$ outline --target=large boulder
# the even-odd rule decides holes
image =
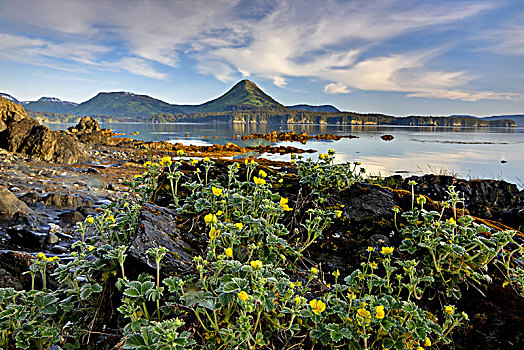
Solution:
[[[6,222],[12,219],[15,214],[20,213],[26,213],[31,212],[31,209],[22,201],[17,198],[14,194],[4,187],[0,185],[0,222]]]
[[[148,249],[160,246],[166,247],[169,251],[162,261],[162,273],[170,275],[180,273],[191,269],[192,257],[198,255],[191,239],[191,235],[186,234],[182,235],[180,230],[177,226],[177,219],[172,210],[154,205],[150,204],[146,204],[140,212],[138,227],[135,238],[130,245],[127,252],[128,256],[126,262],[126,271],[130,271],[131,275],[145,271],[152,271],[156,270],[155,260],[146,253]]]
[[[28,116],[24,108],[19,105],[0,97],[0,147],[12,152],[20,153],[39,158],[46,161],[71,164],[89,159],[83,146],[74,138],[62,131],[53,131]]]

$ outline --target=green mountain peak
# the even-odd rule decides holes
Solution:
[[[265,93],[254,83],[248,80],[241,80],[228,91],[218,98],[198,106],[194,106],[195,110],[190,112],[199,112],[203,113],[210,112],[216,112],[236,110],[243,110],[264,107],[272,107],[276,106],[281,107],[283,106]]]

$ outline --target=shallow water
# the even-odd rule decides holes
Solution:
[[[284,144],[290,146],[315,149],[325,154],[329,148],[336,150],[336,162],[357,161],[361,162],[367,173],[373,175],[388,175],[399,173],[403,175],[432,173],[437,174],[450,174],[465,178],[479,179],[484,178],[503,179],[523,187],[524,183],[524,128],[474,128],[440,127],[372,126],[282,125],[232,124],[204,124],[188,123],[166,124],[114,123],[102,123],[100,127],[113,129],[114,132],[129,134],[139,130],[139,135],[126,137],[143,140],[163,140],[175,143],[202,145],[221,144],[232,142],[241,146],[262,144],[269,145]],[[273,131],[293,131],[299,133],[303,131],[310,135],[329,133],[343,135],[352,134],[359,138],[335,141],[309,140],[306,145],[296,142],[271,142],[263,140],[248,140],[232,139],[233,136],[250,134],[255,132],[264,133]],[[53,129],[66,129],[71,124],[48,124]],[[265,155],[266,158],[289,160],[291,156]],[[383,141],[380,136],[388,133],[394,136],[393,141]],[[317,158],[317,154],[307,154],[306,156]]]

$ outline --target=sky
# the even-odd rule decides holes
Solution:
[[[244,1],[240,0],[133,0],[123,1],[83,0],[0,0],[0,90],[20,100],[36,100],[43,96],[76,102],[86,101],[102,91],[128,91],[151,96],[175,104],[200,104],[223,94],[241,79],[249,79],[282,104],[331,104],[342,110],[364,113],[382,113],[399,116],[468,114],[480,116],[507,114],[524,114],[524,0],[463,1],[457,0],[390,0],[277,0]]]

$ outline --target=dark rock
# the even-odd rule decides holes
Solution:
[[[21,216],[17,214],[13,217],[14,225],[7,227],[5,231],[10,237],[11,241],[15,244],[30,248],[40,248],[44,246],[49,233],[50,227],[46,224],[43,223],[35,217],[29,215]]]
[[[418,194],[422,194],[439,201],[448,199],[448,189],[451,185],[455,186],[455,190],[459,192],[461,197],[464,197],[465,207],[471,215],[500,222],[510,227],[521,230],[524,226],[524,217],[518,213],[524,209],[524,193],[519,190],[516,185],[500,180],[466,180],[444,175],[425,175],[423,176],[413,176],[402,180],[390,186],[411,191],[411,186],[407,184],[410,180],[414,180],[417,184],[414,191]]]
[[[48,193],[41,197],[41,201],[47,206],[64,209],[73,209],[77,208],[81,206],[83,202],[83,197],[77,194],[61,193],[52,192]]]
[[[178,273],[187,270],[191,267],[192,257],[196,255],[194,248],[187,243],[188,239],[182,236],[180,231],[177,226],[177,221],[172,211],[166,208],[148,204],[142,210],[138,220],[139,224],[137,229],[136,236],[128,249],[128,257],[125,262],[129,264],[125,271],[134,270],[139,273],[145,269],[150,270],[156,270],[155,261],[145,252],[150,248],[161,246],[166,247],[169,251],[162,261],[162,274],[169,274]]]
[[[64,223],[68,225],[74,225],[78,222],[82,221],[85,219],[84,215],[77,210],[71,210],[62,213],[58,215],[58,218]],[[96,213],[94,210],[92,211]]]
[[[32,211],[24,202],[20,200],[11,192],[2,186],[0,184],[0,222],[6,222],[10,220],[17,213],[28,213]]]
[[[390,141],[394,139],[394,136],[392,135],[387,134],[380,136],[382,140],[386,141]]]
[[[89,159],[83,148],[78,141],[65,133],[60,131],[53,131],[28,116],[23,107],[13,103],[0,97],[0,147],[12,152],[21,153],[47,161],[62,163],[74,163]]]
[[[0,286],[3,288],[8,288],[10,287],[19,290],[25,289],[29,290],[31,287],[31,278],[29,274],[22,274],[28,270],[33,256],[29,254],[25,253],[8,250],[0,250]]]
[[[94,174],[98,174],[101,172],[95,168],[91,167],[90,167],[86,169],[87,173]]]

